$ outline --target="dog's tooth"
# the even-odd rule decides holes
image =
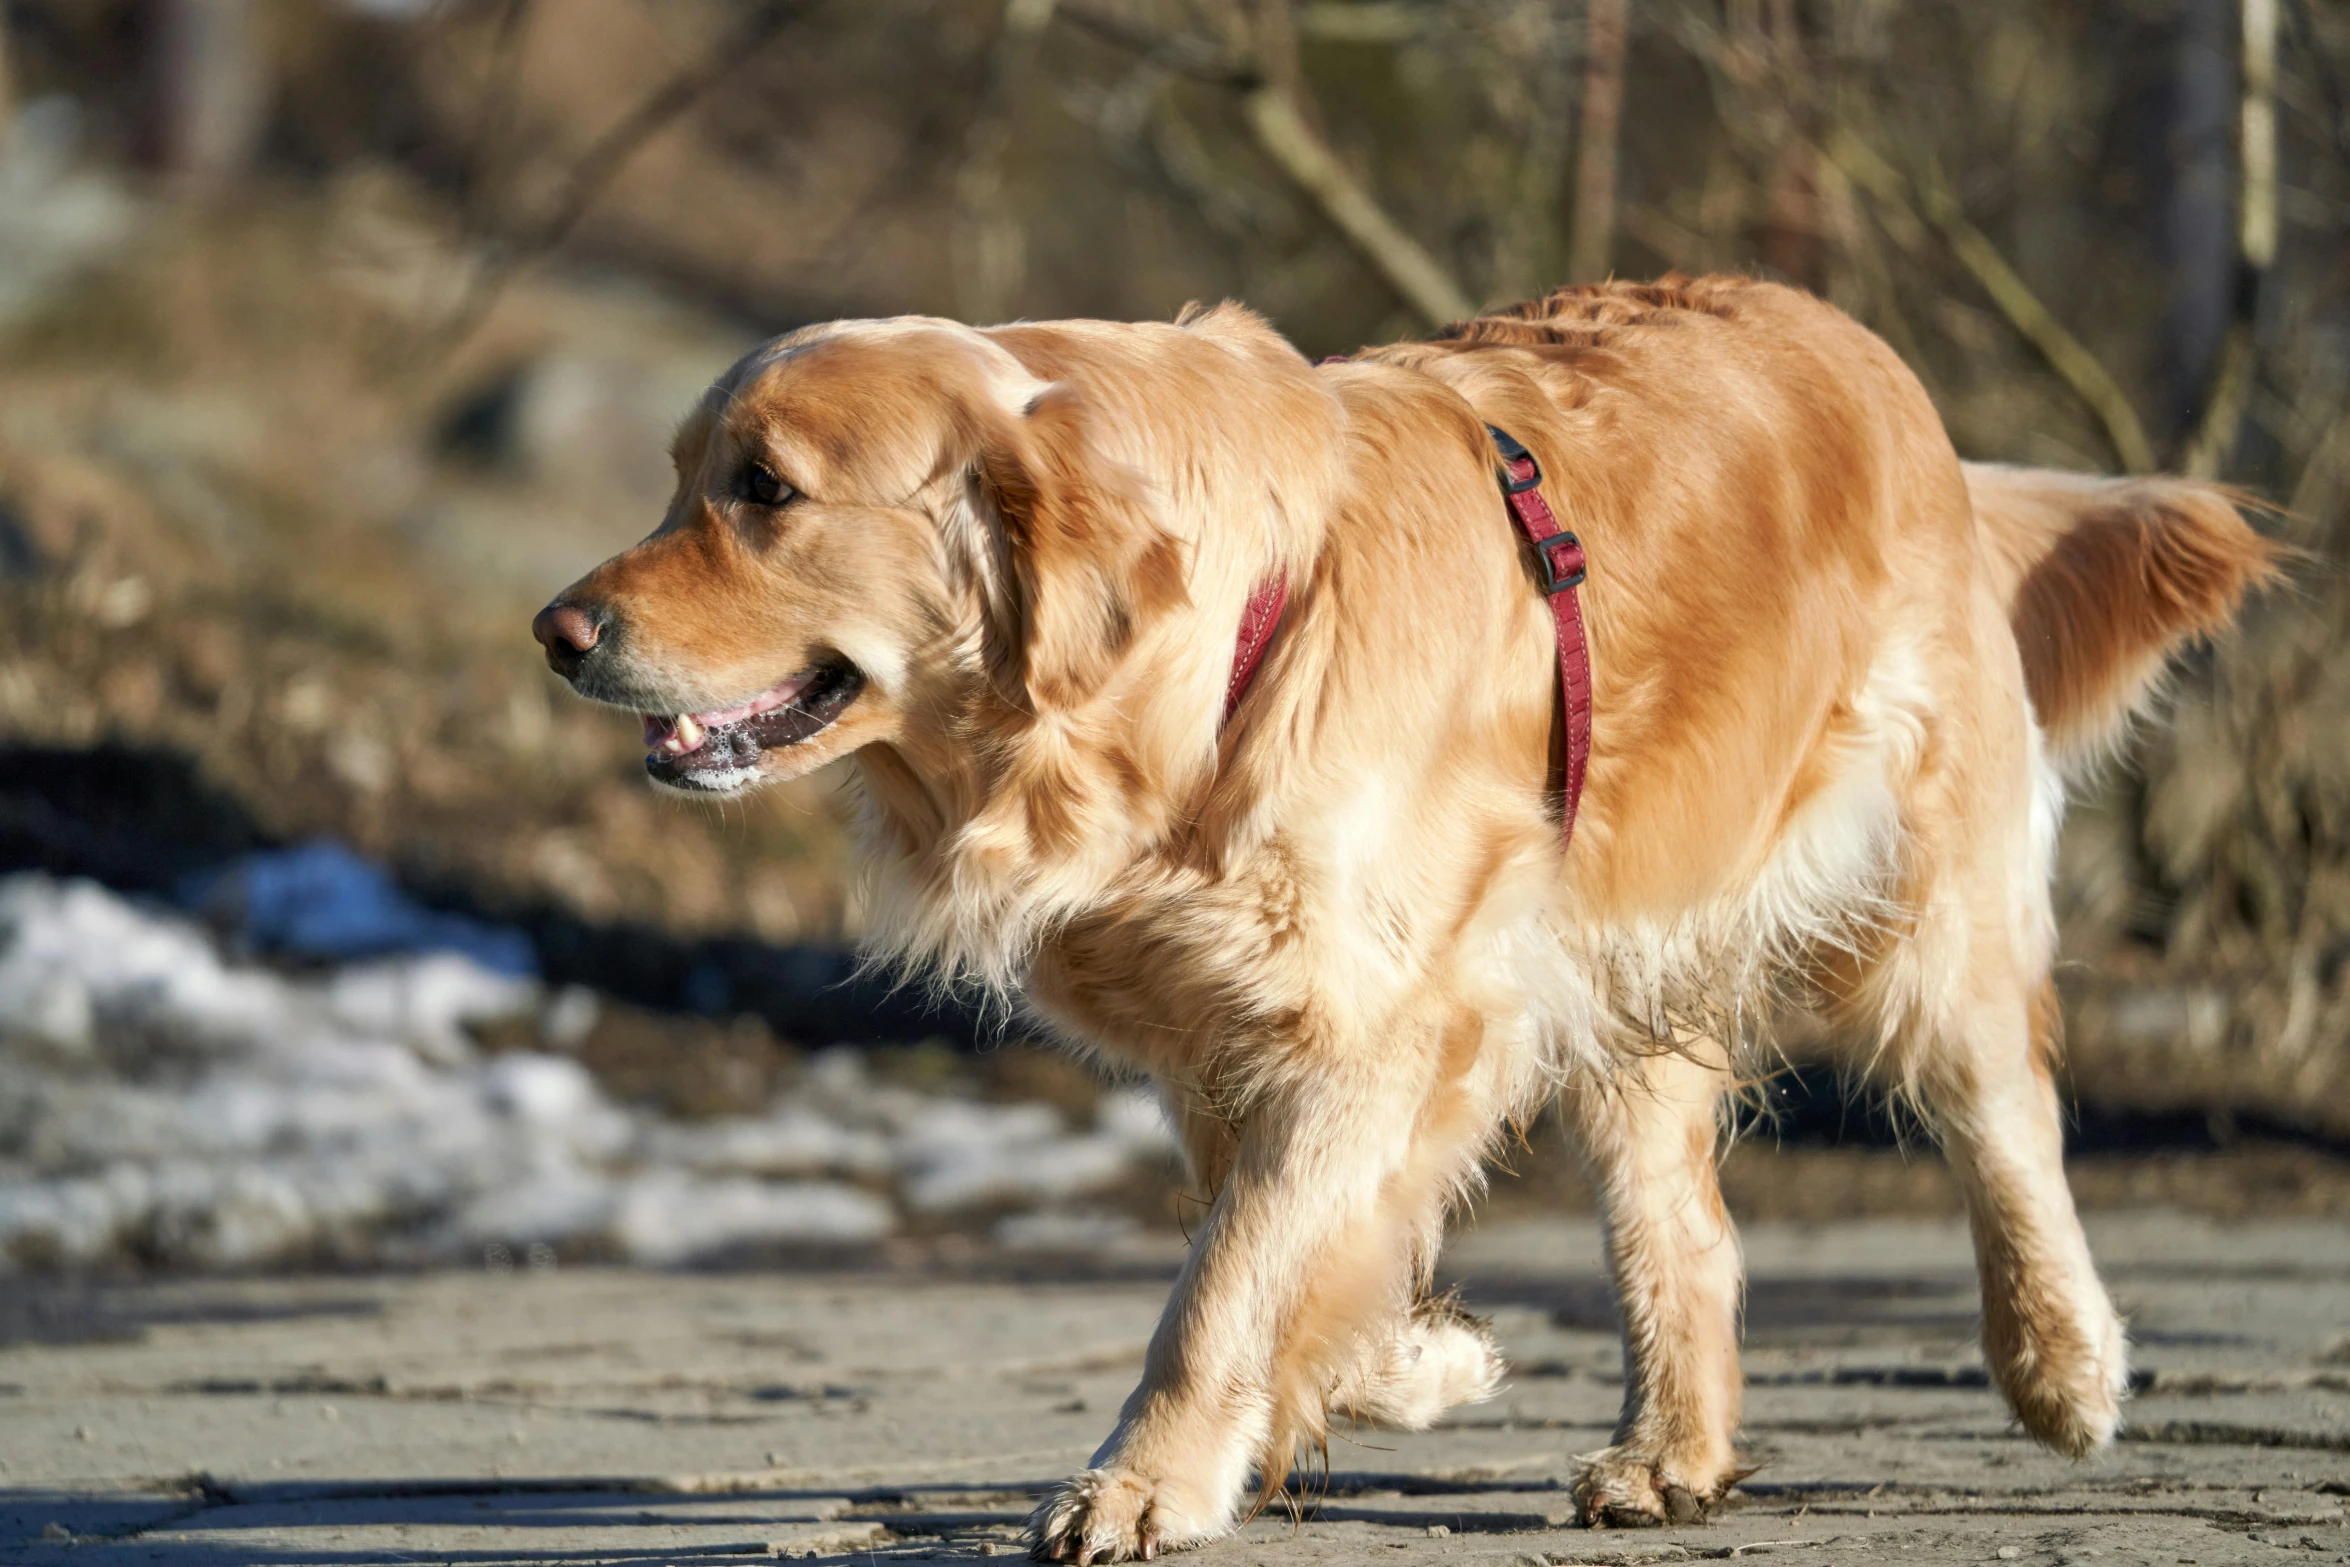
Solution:
[[[705,731],[692,715],[681,715],[678,719],[669,745],[675,754],[683,754],[697,748],[703,740]]]

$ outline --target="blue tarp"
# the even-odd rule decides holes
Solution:
[[[432,951],[454,951],[500,973],[536,978],[538,967],[534,946],[524,932],[426,908],[399,889],[385,869],[332,840],[320,839],[287,849],[257,852],[193,878],[181,888],[181,902],[229,929],[255,951],[286,957],[339,961]]]

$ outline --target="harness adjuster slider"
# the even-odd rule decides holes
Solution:
[[[1580,586],[1586,579],[1586,559],[1583,547],[1575,534],[1563,531],[1539,542],[1535,550],[1542,567],[1544,591],[1550,596]]]

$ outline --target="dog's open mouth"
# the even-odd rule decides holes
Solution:
[[[673,716],[645,715],[646,770],[658,782],[685,789],[730,793],[756,780],[761,753],[799,745],[829,727],[856,698],[864,678],[852,665],[818,664],[736,707],[711,712]]]

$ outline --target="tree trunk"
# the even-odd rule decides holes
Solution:
[[[2278,249],[2277,129],[2275,107],[2276,49],[2279,18],[2278,0],[2240,0],[2241,96],[2237,145],[2239,176],[2236,261],[2230,299],[2232,317],[2218,361],[2208,381],[2199,423],[2181,453],[2181,469],[2197,477],[2218,477],[2232,458],[2253,390],[2260,301]]]
[[[5,4],[0,2],[0,149],[4,149],[9,139],[15,110],[13,69],[10,51],[8,12]]]
[[[2167,119],[2164,245],[2172,284],[2162,381],[2161,440],[2171,448],[2196,425],[2231,323],[2236,269],[2237,237],[2233,128],[2239,109],[2236,0],[2178,0]]]
[[[1607,276],[1612,262],[1617,206],[1617,183],[1628,24],[1626,0],[1589,0],[1588,37],[1569,269],[1573,281],[1590,281]]]
[[[260,7],[256,0],[150,0],[140,14],[148,76],[139,146],[150,165],[200,194],[238,183],[248,171],[263,129],[267,106],[268,76],[262,46]]]

